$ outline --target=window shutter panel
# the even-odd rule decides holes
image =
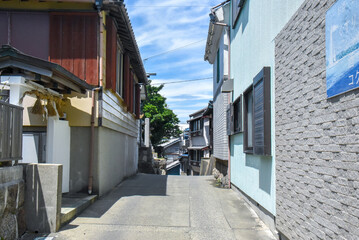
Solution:
[[[231,104],[230,105],[230,114],[231,118],[230,127],[231,135],[233,135],[235,131],[234,126],[234,107],[233,103]]]
[[[233,104],[229,104],[227,107],[226,113],[227,129],[227,135],[231,135],[231,105]]]
[[[234,112],[233,103],[230,103],[227,107],[227,135],[233,135],[234,133]]]
[[[261,155],[271,155],[271,135],[270,110],[270,67],[264,67],[262,71],[254,78],[253,85],[253,103],[254,107],[253,112],[253,124],[254,132],[253,139],[254,141],[253,146],[253,150],[254,154]]]
[[[127,106],[127,109],[129,109],[129,91],[130,73],[130,62],[129,58],[127,54],[125,54],[123,58],[124,60],[124,65],[123,69],[124,73],[124,85],[123,83],[124,88],[123,90],[124,96],[124,100]]]

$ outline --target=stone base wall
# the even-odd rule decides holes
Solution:
[[[14,166],[12,167],[4,167],[0,168],[0,239],[11,240],[19,238],[26,230],[25,218],[24,203],[25,190],[24,186],[23,171],[23,166]]]

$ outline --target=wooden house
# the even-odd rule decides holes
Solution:
[[[0,1],[0,71],[2,91],[9,95],[10,103],[24,107],[23,134],[23,162],[54,163],[63,163],[63,191],[71,193],[85,191],[102,195],[114,187],[124,178],[137,172],[139,124],[141,94],[147,81],[146,74],[127,12],[123,1],[101,1],[97,2],[89,0],[46,1]]]

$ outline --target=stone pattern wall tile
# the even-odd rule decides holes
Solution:
[[[290,239],[359,239],[359,105],[359,90],[354,90],[327,100],[326,91],[325,14],[336,0],[306,0],[275,39],[276,76],[275,89],[275,102],[276,110],[275,114],[276,156],[276,194],[277,199],[276,210],[276,225],[278,230]]]
[[[25,191],[24,186],[23,173],[22,166],[15,166],[13,167],[6,167],[0,168],[0,223],[0,239],[11,240],[17,239],[25,232],[26,228],[25,220],[24,201]]]

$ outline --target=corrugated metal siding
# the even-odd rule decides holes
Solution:
[[[135,119],[133,118],[132,114],[126,112],[124,108],[122,108],[117,98],[114,94],[109,91],[104,90],[103,95],[103,102],[102,115],[103,113],[102,125],[109,128],[114,130],[136,138],[138,133],[137,123]]]
[[[98,72],[97,49],[98,45],[97,38],[98,33],[97,14],[95,13],[50,13],[50,53],[49,60],[62,66],[80,78],[93,85],[98,85]]]
[[[228,141],[227,130],[226,111],[228,103],[229,103],[228,98],[229,93],[220,93],[215,100],[213,104],[213,153],[214,157],[224,160],[228,160]]]

